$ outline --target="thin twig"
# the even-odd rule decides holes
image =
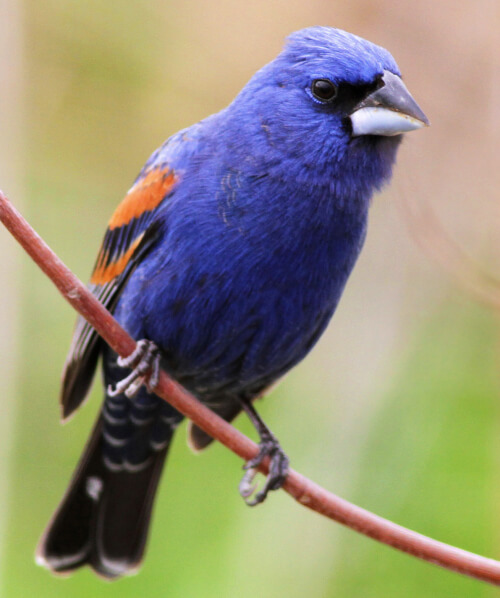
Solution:
[[[301,504],[325,516],[381,542],[435,564],[496,585],[500,585],[500,562],[480,556],[434,540],[379,517],[334,495],[298,473],[291,470],[283,488]],[[0,192],[0,219],[38,265],[50,278],[70,304],[87,319],[109,345],[119,354],[125,357],[135,349],[135,342],[119,325],[107,311],[86,288],[66,267]],[[167,401],[197,425],[246,461],[258,453],[257,445],[202,404],[161,371],[158,388],[154,392]],[[262,469],[266,474],[268,462],[264,462]]]

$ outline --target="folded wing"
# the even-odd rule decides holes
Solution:
[[[93,272],[89,286],[92,293],[108,310],[112,312],[130,275],[148,252],[158,238],[160,223],[157,217],[159,208],[173,192],[177,180],[174,172],[166,163],[147,167],[139,176],[136,182],[115,211],[109,223]],[[80,316],[77,321],[71,345],[64,368],[61,395],[62,416],[65,420],[80,406],[87,394],[91,384],[100,352],[101,340],[98,333]]]

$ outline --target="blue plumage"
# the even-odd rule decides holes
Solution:
[[[318,75],[338,81],[343,71],[350,76],[343,81],[357,85],[370,82],[386,68],[399,72],[389,53],[357,37],[352,51],[352,36],[325,28],[313,28],[292,36],[289,46],[279,58],[259,71],[228,108],[171,138],[149,163],[167,162],[181,179],[170,201],[157,212],[165,230],[155,249],[133,273],[116,309],[116,316],[136,338],[151,338],[173,356],[165,362],[172,373],[206,378],[206,384],[245,385],[245,380],[230,366],[247,348],[242,342],[252,327],[261,329],[262,366],[246,367],[249,381],[264,370],[266,378],[303,358],[319,313],[326,319],[332,314],[363,242],[370,196],[390,175],[399,138],[362,138],[352,141],[342,122],[342,112],[327,113],[308,97],[309,82]],[[211,356],[220,359],[213,374],[209,372]],[[339,67],[335,61],[337,56],[343,57]]]
[[[229,421],[243,408],[248,412],[253,399],[308,354],[332,316],[364,241],[370,196],[389,179],[402,132],[428,123],[400,80],[397,64],[386,50],[343,31],[316,26],[291,35],[282,54],[258,72],[226,109],[176,134],[152,155],[131,190],[112,218],[92,280],[94,292],[113,310],[116,318],[134,338],[152,340],[160,350],[162,365],[174,378]],[[68,526],[77,516],[72,500],[64,501],[39,548],[42,561],[55,571],[69,570],[87,562],[105,577],[116,577],[137,566],[143,551],[153,497],[168,445],[181,416],[142,387],[134,398],[109,395],[69,494],[91,502],[89,521],[80,515],[79,532],[85,541],[68,540]],[[105,385],[114,385],[129,372],[116,364],[116,356],[81,324],[67,363],[63,393],[64,415],[69,415],[84,398],[98,354],[103,356]],[[210,440],[197,428],[191,430],[193,444],[200,449]],[[120,525],[102,505],[111,501],[119,501]],[[89,497],[87,480],[98,480]],[[282,456],[274,444],[270,454]]]

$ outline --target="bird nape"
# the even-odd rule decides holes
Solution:
[[[389,180],[402,134],[429,123],[404,85],[396,62],[387,50],[341,30],[316,26],[292,34],[280,55],[256,73],[228,107],[168,139],[150,158],[110,220],[91,279],[91,290],[133,337],[143,341],[131,359],[119,359],[82,318],[78,320],[64,372],[61,397],[63,419],[69,417],[85,399],[99,359],[104,371],[104,404],[68,489],[38,546],[37,561],[56,573],[66,573],[86,564],[103,577],[113,579],[137,570],[143,556],[155,493],[172,437],[183,416],[154,394],[150,372],[160,365],[185,388],[229,422],[243,410],[249,415],[260,436],[260,454],[249,463],[239,491],[249,504],[256,504],[282,485],[288,471],[288,459],[276,439],[254,409],[253,401],[309,352],[330,321],[365,238],[367,213],[372,194]],[[260,492],[253,491],[255,469],[266,455],[270,457],[270,473]],[[197,450],[205,448],[212,439],[195,425],[189,427],[190,445]]]

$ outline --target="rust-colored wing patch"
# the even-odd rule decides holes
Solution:
[[[134,219],[139,217],[145,212],[154,210],[161,202],[174,185],[177,180],[173,171],[165,168],[155,168],[151,170],[132,187],[114,213],[109,223],[109,228],[112,229],[127,225]]]
[[[92,285],[105,285],[122,274],[141,242],[145,232],[154,220],[156,208],[160,205],[171,192],[177,180],[174,171],[164,165],[150,169],[143,173],[113,214],[107,229],[101,249],[97,259],[91,279]]]
[[[108,259],[108,252],[102,253],[92,275],[91,283],[97,285],[103,285],[109,282],[121,274],[125,269],[134,252],[137,248],[145,233],[141,233],[133,242],[126,251],[113,261]]]

